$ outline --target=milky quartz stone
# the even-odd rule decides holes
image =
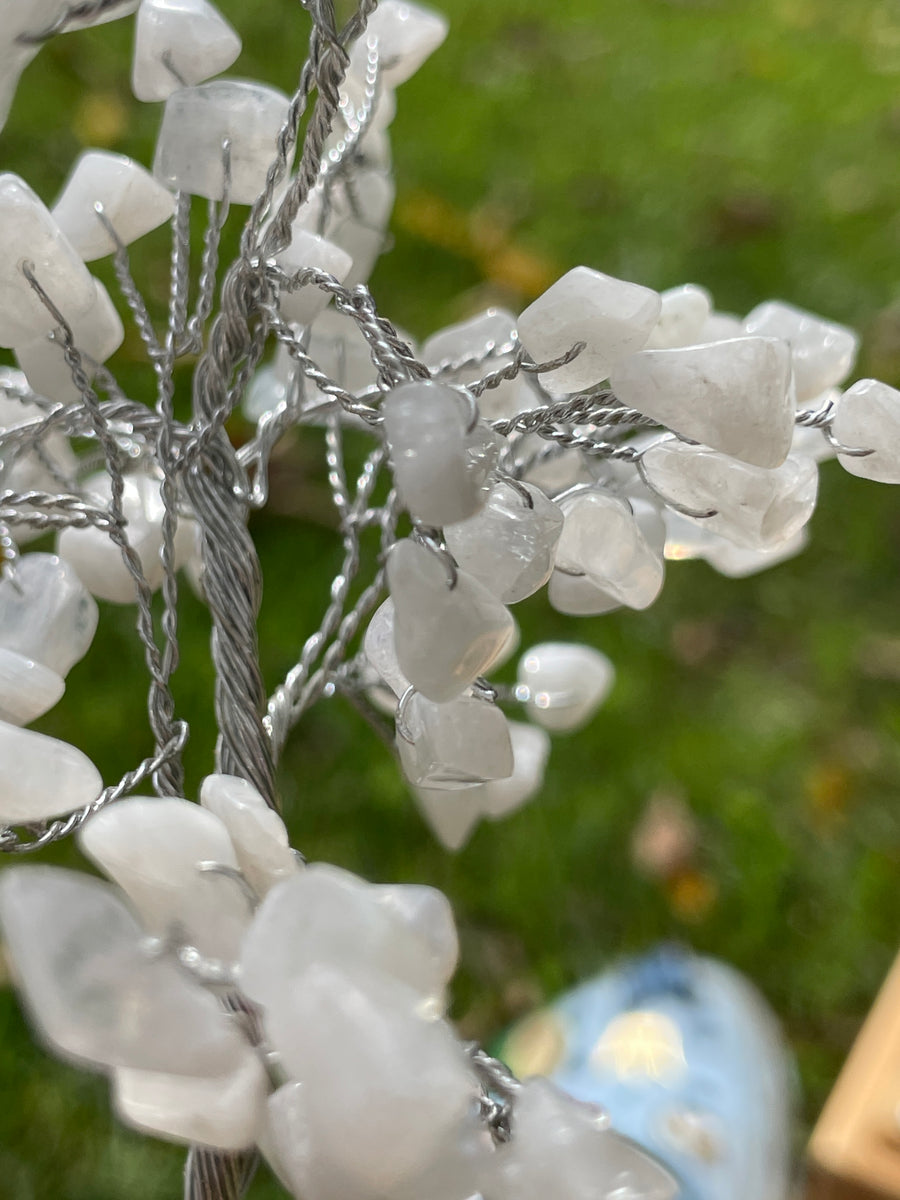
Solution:
[[[144,933],[114,888],[85,874],[42,865],[17,867],[4,871],[0,880],[0,921],[27,1007],[41,1034],[62,1054],[86,1063],[184,1075],[221,1075],[236,1068],[243,1058],[245,1042],[214,996],[189,980],[171,958],[151,955],[146,948]]]
[[[832,426],[833,434],[841,445],[854,449],[868,449],[874,452],[863,457],[839,453],[838,458],[845,470],[857,476],[887,483],[900,483],[900,391],[876,380],[866,379],[856,383],[840,397]]]
[[[398,663],[404,675],[426,698],[441,704],[457,697],[500,656],[513,634],[516,626],[509,611],[482,585],[461,570],[448,575],[447,565],[438,555],[406,538],[392,546],[387,561],[387,577],[395,608],[394,629]]]
[[[513,750],[514,765],[512,774],[506,778],[487,781],[480,789],[482,814],[492,820],[502,819],[520,808],[537,794],[542,784],[551,746],[549,736],[543,728],[522,722],[508,722],[508,728]]]
[[[643,453],[643,464],[647,476],[662,497],[695,512],[710,512],[715,514],[703,519],[703,525],[740,546],[758,550],[773,549],[794,536],[809,520],[815,508],[818,479],[816,464],[810,459],[792,455],[778,469],[768,470],[746,464],[704,447],[691,446],[672,438],[663,438]]]
[[[440,997],[454,970],[458,950],[448,928],[452,929],[452,913],[439,894],[425,902],[419,884],[404,902],[397,893],[404,885],[392,885],[386,890],[330,864],[316,863],[269,891],[244,939],[240,963],[242,991],[264,1008],[270,1008],[294,988],[302,973],[314,962],[327,962],[342,970],[357,964],[400,980],[422,998]]]
[[[59,701],[65,689],[64,681],[56,672],[24,656],[0,647],[0,721],[17,726],[26,725],[46,712]]]
[[[237,870],[238,862],[225,825],[212,812],[181,798],[132,797],[107,806],[86,823],[78,835],[80,849],[127,894],[147,931],[162,938],[177,930],[179,941],[196,947],[202,954],[231,961],[237,956],[240,940],[251,915],[247,896],[233,879],[215,871],[201,870],[201,864],[210,863]]]
[[[324,192],[320,187],[314,190],[295,218],[294,229],[300,228],[325,236],[344,250],[352,258],[352,266],[343,283],[349,288],[366,281],[384,247],[386,226],[394,204],[395,186],[390,175],[381,170],[365,169],[355,173],[351,188],[340,180],[329,190],[327,212],[324,206]]]
[[[0,720],[0,824],[14,824],[39,821],[68,813],[86,806],[96,800],[103,787],[102,779],[94,764],[75,747],[51,737]]]
[[[451,791],[439,788],[414,787],[413,792],[417,805],[425,822],[444,849],[455,853],[465,845],[482,817],[483,785],[473,785],[467,788]]]
[[[802,404],[846,379],[855,362],[859,340],[852,330],[780,301],[768,301],[754,308],[745,318],[744,329],[749,334],[780,338],[790,345],[797,400]]]
[[[115,241],[98,215],[95,206],[102,205],[104,215],[114,229],[120,241],[128,245],[169,220],[174,211],[174,197],[141,165],[129,157],[105,151],[87,150],[78,158],[52,211],[53,217],[82,259],[87,262],[113,254],[117,248]]]
[[[293,231],[291,244],[276,256],[277,265],[288,275],[294,275],[300,270],[312,268],[332,275],[340,282],[346,278],[352,266],[352,258],[340,247],[326,239],[304,230],[298,229]],[[308,326],[329,302],[330,294],[313,284],[307,284],[292,291],[283,286],[280,293],[280,312],[286,321]]]
[[[122,559],[121,553],[102,529],[89,528],[67,528],[58,537],[59,553],[74,569],[86,587],[97,598],[116,603],[133,603],[135,599],[135,584]],[[162,585],[164,570],[160,555],[163,547],[162,525],[164,512],[159,480],[138,472],[125,476],[122,505],[127,524],[128,540],[140,559],[141,567],[152,591]],[[193,530],[191,522],[179,522],[174,545],[176,566],[183,565],[193,548]],[[99,473],[85,481],[84,490],[98,505],[107,506],[110,501],[110,479],[105,473]]]
[[[63,234],[54,218],[28,185],[15,174],[0,174],[0,345],[10,347],[23,344],[55,327],[56,322],[37,294],[32,289],[22,270],[23,264],[30,263],[37,280],[69,322],[89,309],[95,300],[94,281],[74,248]]]
[[[479,698],[464,696],[445,704],[436,704],[416,694],[405,709],[405,731],[398,728],[397,745],[403,769],[408,779],[415,785],[453,789],[490,779],[508,777],[513,769],[513,756],[506,718],[500,709]]]
[[[712,311],[706,320],[696,340],[697,344],[704,344],[746,336],[746,332],[741,318],[735,314]]]
[[[524,698],[529,716],[551,732],[569,732],[584,725],[606,698],[612,687],[615,676],[613,665],[606,656],[589,646],[571,643],[549,642],[534,646],[523,655],[519,662],[517,694]]]
[[[268,806],[258,791],[248,782],[238,777],[216,773],[203,780],[200,795],[201,805],[220,820],[228,832],[241,872],[259,896],[263,896],[277,883],[294,875],[300,868],[300,860],[290,847],[286,828],[280,816]]]
[[[610,1129],[608,1115],[601,1109],[568,1096],[548,1081],[537,1077],[526,1080],[516,1097],[510,1142],[499,1148],[491,1163],[491,1175],[483,1190],[499,1200],[544,1200],[551,1195],[558,1200],[622,1200],[625,1196],[637,1200],[671,1200],[680,1191],[674,1178],[639,1146]]]
[[[563,529],[563,512],[537,487],[528,483],[521,485],[531,499],[531,507],[519,490],[499,481],[491,488],[482,511],[463,522],[446,526],[444,532],[447,546],[460,567],[508,604],[516,603],[537,591],[546,583],[552,571],[556,547]]]
[[[518,319],[519,338],[529,353],[537,363],[549,361],[569,351],[577,342],[584,341],[587,345],[570,364],[540,376],[542,382],[555,392],[572,392],[587,388],[608,378],[612,369],[626,356],[641,349],[656,325],[661,309],[659,294],[645,287],[611,277],[580,265],[566,273],[523,312]]]
[[[560,506],[565,516],[565,523],[557,550],[556,563],[560,571],[586,575],[591,582],[615,601],[636,609],[645,609],[657,598],[664,580],[663,543],[652,544],[648,541],[630,503],[598,489],[588,489],[562,499]]]
[[[198,84],[224,71],[234,63],[241,51],[241,41],[235,30],[207,0],[143,0],[137,16],[131,88],[138,99],[144,101],[163,101],[179,88]]]
[[[367,660],[398,700],[410,685],[409,681],[400,669],[397,659],[394,631],[394,601],[389,597],[379,607],[374,614],[364,635],[363,648]]]
[[[322,961],[310,963],[294,984],[264,1015],[265,1030],[288,1075],[301,1084],[306,1094],[310,1142],[326,1159],[339,1163],[341,1171],[367,1188],[388,1190],[423,1170],[448,1134],[464,1117],[479,1091],[465,1053],[445,1023],[426,1014],[417,993],[397,981],[358,966],[346,971]]]
[[[63,677],[86,653],[92,642],[98,622],[97,605],[71,567],[53,554],[31,553],[22,556],[15,566],[15,580],[0,577],[0,647],[38,662]]]
[[[441,329],[423,342],[420,359],[431,368],[443,368],[440,376],[462,384],[470,384],[510,363],[517,340],[517,319],[512,313],[500,308],[490,308],[464,321]],[[522,410],[537,407],[540,402],[525,373],[504,381],[494,388],[486,389],[479,398],[479,408],[484,418],[491,420],[511,416]],[[475,365],[458,365],[475,358]],[[509,348],[505,354],[497,352],[504,347]],[[447,370],[451,365],[456,368],[451,371]]]
[[[257,1053],[247,1044],[235,1069],[226,1074],[210,1077],[196,1077],[118,1068],[113,1071],[113,1100],[118,1117],[127,1124],[141,1131],[181,1143],[202,1145],[228,1151],[237,1151],[254,1146],[262,1121],[269,1088],[265,1070]]]
[[[289,100],[283,93],[258,83],[239,80],[220,80],[174,91],[167,99],[156,149],[153,173],[166,187],[217,200],[223,199],[225,187],[224,141],[230,142],[231,184],[230,199],[237,204],[251,204],[257,197],[275,152],[277,136],[288,115]]]
[[[697,345],[703,340],[702,335],[711,313],[711,297],[707,290],[694,284],[686,284],[660,293],[661,307],[659,318],[646,344],[648,349],[661,349]]]
[[[556,569],[551,576],[548,587],[548,599],[552,608],[563,614],[578,616],[592,616],[605,614],[622,607],[621,602],[609,593],[601,589],[587,575],[572,575]]]
[[[644,351],[625,360],[611,373],[610,384],[618,399],[627,406],[635,408],[683,436],[757,466],[778,467],[790,451],[794,422],[795,402],[791,390],[791,357],[786,343],[775,338],[747,337],[700,346]]]
[[[71,369],[66,361],[63,341],[46,333],[14,348],[16,358],[27,379],[32,391],[56,402],[68,404],[81,400],[82,393],[73,380]],[[95,281],[95,300],[90,308],[71,322],[75,346],[81,356],[82,366],[89,379],[94,375],[94,366],[103,363],[117,350],[124,340],[123,324],[106,289],[99,281]]]
[[[449,26],[445,16],[428,8],[401,0],[383,0],[369,18],[364,35],[353,48],[352,59],[364,58],[368,44],[376,40],[382,81],[384,86],[392,89],[407,81],[445,40]]]
[[[803,529],[776,548],[769,550],[752,550],[737,546],[722,538],[711,536],[703,554],[704,559],[721,574],[733,579],[743,579],[775,566],[794,557],[805,549],[808,539],[807,531]]]
[[[0,457],[4,457],[3,476],[3,487],[23,492],[32,490],[56,492],[59,488],[59,474],[64,478],[75,473],[77,461],[66,438],[57,432],[41,439],[40,455],[32,449],[3,449]],[[21,390],[27,390],[27,380],[22,372],[11,368],[0,367],[0,432],[42,421],[46,414],[37,403],[20,399],[17,393]],[[40,532],[21,524],[12,524],[13,537],[20,546],[40,536]]]

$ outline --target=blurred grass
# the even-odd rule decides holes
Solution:
[[[283,788],[293,837],[310,857],[334,860],[374,878],[430,881],[448,891],[458,914],[464,950],[454,1009],[466,1032],[486,1038],[523,1010],[626,952],[674,935],[738,965],[761,986],[783,1019],[800,1061],[805,1126],[813,1121],[897,946],[900,744],[900,625],[897,602],[900,492],[849,477],[827,464],[809,550],[797,560],[743,583],[723,580],[702,564],[672,564],[664,595],[652,610],[577,621],[555,616],[540,599],[517,610],[525,644],[553,637],[588,639],[615,659],[620,676],[610,701],[587,731],[556,743],[542,798],[507,822],[481,828],[460,856],[444,855],[423,827],[388,756],[359,719],[337,702],[316,709],[292,739],[282,767]],[[560,271],[580,261],[661,289],[690,279],[710,286],[721,309],[739,311],[775,295],[852,324],[866,335],[861,371],[900,385],[900,168],[900,8],[883,0],[595,0],[446,0],[452,27],[448,43],[403,91],[393,131],[398,192],[394,249],[377,268],[372,290],[386,313],[417,336],[496,299],[521,306]],[[153,1200],[178,1194],[181,1152],[123,1131],[110,1116],[106,1083],[61,1065],[33,1045],[10,991],[0,992],[0,1192],[20,1200]],[[56,40],[29,69],[0,145],[4,169],[20,171],[50,201],[82,144],[102,145],[149,160],[159,112],[128,97],[129,22]],[[260,629],[267,682],[274,686],[321,615],[338,558],[334,535],[315,518],[324,486],[314,433],[286,459],[284,507],[312,514],[305,522],[265,515],[253,524],[268,580]],[[95,652],[71,673],[67,698],[41,725],[90,752],[110,780],[147,753],[142,665],[126,610],[106,610]],[[699,901],[680,902],[627,867],[631,832],[648,797],[659,790],[680,791],[700,823]],[[269,0],[222,3],[246,37],[238,72],[292,88],[307,28],[298,6]],[[177,700],[194,725],[188,765],[192,788],[211,765],[210,678],[203,607],[186,594]],[[150,238],[139,257],[139,274],[156,300],[165,296],[165,239]],[[147,395],[138,346],[129,341],[116,363],[132,395]],[[280,1194],[262,1175],[253,1197]],[[47,859],[76,861],[72,848],[58,848]]]

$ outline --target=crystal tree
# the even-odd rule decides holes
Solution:
[[[493,308],[416,345],[377,311],[365,282],[382,248],[393,196],[388,136],[396,90],[445,38],[443,18],[402,0],[364,0],[342,25],[330,0],[308,0],[309,50],[293,97],[256,82],[214,78],[238,57],[239,36],[205,0],[4,0],[2,99],[6,112],[20,72],[49,37],[137,12],[132,83],[138,99],[165,103],[152,173],[122,155],[86,151],[51,211],[17,175],[0,175],[0,341],[18,361],[0,380],[0,825],[0,849],[19,856],[71,836],[111,883],[49,866],[15,866],[0,877],[0,916],[25,1003],[40,1035],[56,1052],[109,1076],[116,1113],[138,1130],[190,1145],[184,1194],[194,1200],[243,1196],[262,1153],[291,1194],[310,1200],[520,1200],[628,1195],[669,1200],[675,1184],[651,1158],[610,1128],[608,1117],[536,1080],[518,1081],[476,1045],[460,1043],[447,1020],[447,989],[459,954],[452,915],[442,894],[426,886],[376,885],[292,850],[279,811],[275,766],[293,726],[321,697],[344,695],[386,736],[429,824],[448,847],[460,846],[477,820],[509,814],[539,790],[552,733],[585,723],[610,689],[612,664],[591,646],[545,642],[522,653],[514,688],[489,680],[517,646],[512,607],[547,586],[553,607],[571,616],[649,607],[662,589],[666,558],[702,557],[728,576],[749,575],[800,550],[816,500],[817,462],[834,455],[854,475],[900,483],[900,392],[870,379],[840,390],[853,368],[857,340],[849,330],[776,301],[741,318],[716,312],[705,290],[690,284],[662,294],[579,265],[519,314]],[[247,517],[267,502],[270,455],[283,437],[322,441],[345,554],[326,612],[282,684],[266,699],[255,633],[262,579]],[[98,603],[132,604],[149,674],[150,755],[112,785],[78,748],[25,727],[60,700],[67,671],[89,650],[98,621]],[[182,570],[211,613],[218,748],[196,803],[184,796],[182,754],[189,731],[172,697]],[[168,320],[160,331],[132,274],[127,246],[167,221],[172,231]],[[148,394],[131,399],[108,366],[122,340],[126,315],[146,348]],[[176,418],[175,365],[194,356],[190,417]],[[198,197],[208,204],[199,270],[191,272],[190,220]],[[219,240],[228,220],[243,221],[239,255],[220,273]],[[255,422],[254,437],[235,449],[224,424],[237,405]],[[120,296],[116,304],[85,264],[112,255]],[[362,469],[349,470],[348,439],[367,440]],[[22,547],[55,531],[57,553]]]

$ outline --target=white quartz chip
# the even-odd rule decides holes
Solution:
[[[237,204],[250,204],[256,199],[275,151],[278,134],[287,117],[290,100],[283,93],[258,83],[239,80],[219,80],[175,91],[167,99],[156,149],[153,173],[166,187],[221,201],[225,192],[225,168],[224,143],[229,142],[231,180],[230,197]]]
[[[432,369],[442,368],[440,378],[462,384],[469,384],[511,363],[517,341],[516,318],[512,313],[500,308],[490,308],[466,320],[437,331],[422,344],[421,360]],[[539,406],[538,396],[524,372],[514,378],[502,381],[497,387],[486,389],[479,398],[479,409],[486,419],[509,417],[520,411]]]
[[[772,337],[746,337],[704,345],[642,351],[622,361],[610,375],[610,384],[618,399],[626,406],[633,407],[677,433],[739,459],[761,467],[779,467],[790,450],[794,425],[795,402],[791,390],[791,357],[786,343]]]
[[[887,483],[900,483],[900,392],[886,384],[872,379],[865,379],[856,383],[839,398],[832,426],[833,434],[841,445],[850,449],[871,450],[872,454],[862,455],[839,454],[838,458],[845,470],[857,476]]]
[[[340,283],[350,272],[353,260],[341,247],[322,237],[302,229],[293,229],[291,244],[276,255],[277,265],[288,275],[293,275],[301,270],[311,268],[335,276]],[[313,283],[309,283],[293,290],[283,286],[280,293],[280,311],[283,318],[289,322],[304,325],[310,324],[331,299],[330,294]]]
[[[198,84],[224,71],[234,63],[241,51],[241,40],[234,29],[208,0],[142,0],[137,16],[132,74],[132,88],[135,96],[141,101],[162,101],[179,88]]]
[[[397,742],[402,767],[408,779],[415,785],[453,790],[489,780],[508,777],[513,771],[513,753],[506,718],[499,708],[476,697],[464,696],[444,704],[436,704],[416,694],[405,708],[402,726],[398,727]]]
[[[51,554],[32,553],[21,556],[16,565],[14,578],[0,578],[0,647],[38,662],[63,677],[84,656],[92,642],[98,622],[98,606],[68,563]]]
[[[526,710],[533,720],[553,732],[567,732],[577,729],[588,721],[610,692],[616,674],[608,657],[592,647],[573,643],[548,642],[533,646],[520,659],[518,670],[519,689],[526,703]]]
[[[537,363],[550,361],[568,352],[576,343],[585,342],[585,347],[571,363],[541,376],[541,381],[553,391],[573,393],[603,381],[623,358],[641,349],[646,343],[659,318],[661,307],[660,294],[643,286],[614,278],[580,265],[566,273],[523,312],[518,319],[519,339]]]
[[[366,658],[382,680],[392,692],[395,698],[399,699],[410,685],[408,680],[400,669],[397,659],[394,632],[394,601],[389,597],[379,607],[372,616],[364,637],[363,647]]]
[[[394,604],[394,631],[398,663],[403,673],[426,698],[442,704],[457,697],[501,655],[516,628],[511,614],[486,588],[464,572],[448,570],[449,564],[427,549],[407,539],[392,546],[387,563],[388,580]]]
[[[205,778],[201,786],[200,798],[202,806],[218,817],[228,831],[242,873],[261,898],[274,884],[292,876],[300,869],[300,860],[290,847],[286,828],[280,816],[268,806],[258,791],[248,782],[238,777],[215,773]]]
[[[702,335],[711,314],[711,298],[706,289],[693,284],[686,284],[660,293],[661,307],[659,319],[646,344],[647,349],[671,348],[696,345],[706,340]]]
[[[53,216],[28,185],[15,174],[0,174],[0,345],[10,347],[23,344],[55,327],[57,323],[28,281],[22,269],[28,264],[38,282],[66,319],[70,322],[88,310],[95,301],[94,281],[77,252],[62,232]]]
[[[449,24],[443,15],[428,8],[403,0],[382,0],[369,18],[365,32],[354,47],[352,58],[354,64],[364,63],[369,43],[376,42],[383,85],[388,88],[395,88],[410,78],[446,38]]]
[[[65,687],[64,680],[55,672],[39,663],[14,652],[0,647],[0,721],[19,726],[28,724],[46,712],[57,703],[63,694]]]
[[[0,721],[0,825],[40,821],[81,809],[96,800],[103,788],[102,780],[96,767],[82,752],[67,743],[40,733]]]
[[[852,330],[780,301],[767,301],[753,309],[745,318],[744,329],[749,334],[781,338],[790,345],[797,400],[801,405],[809,401],[827,389],[843,382],[853,367],[858,349],[858,337]]]
[[[95,205],[102,205],[104,215],[123,244],[127,245],[169,220],[174,210],[174,197],[144,167],[129,157],[101,150],[87,150],[78,158],[52,211],[53,216],[80,256],[87,262],[115,253],[116,242],[98,215]]]

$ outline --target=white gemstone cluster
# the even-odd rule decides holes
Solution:
[[[726,576],[747,576],[799,551],[816,503],[819,462],[834,456],[854,475],[900,484],[900,392],[870,379],[849,386],[858,342],[850,330],[777,301],[741,317],[715,311],[707,291],[690,284],[662,293],[579,265],[517,315],[494,307],[432,335],[420,348],[378,312],[365,282],[383,248],[394,195],[388,143],[396,90],[444,40],[444,19],[405,0],[365,0],[341,27],[328,0],[309,0],[311,51],[294,98],[257,82],[214,78],[238,58],[240,38],[207,0],[0,0],[0,116],[5,118],[19,75],[47,37],[136,12],[132,85],[139,100],[165,103],[153,169],[96,149],[83,153],[52,210],[16,174],[0,174],[0,340],[21,366],[0,375],[0,849],[25,853],[77,832],[81,850],[113,883],[49,867],[14,867],[0,877],[0,919],[26,1003],[42,1036],[60,1053],[110,1074],[116,1110],[130,1125],[225,1156],[260,1148],[291,1193],[307,1200],[525,1200],[668,1199],[674,1184],[661,1168],[610,1129],[607,1118],[534,1080],[520,1084],[480,1051],[458,1042],[445,1015],[458,944],[447,900],[428,886],[372,885],[333,866],[303,864],[277,812],[274,765],[291,727],[318,699],[346,695],[387,735],[426,819],[446,846],[460,848],[478,821],[508,815],[539,792],[553,734],[587,723],[614,685],[613,665],[593,646],[546,641],[521,653],[514,685],[489,679],[518,649],[514,606],[546,588],[554,609],[575,616],[649,607],[661,592],[667,561],[702,557]],[[321,627],[307,638],[296,665],[266,702],[254,638],[261,582],[246,519],[266,502],[271,450],[298,429],[322,437],[345,554]],[[87,653],[99,621],[97,603],[134,604],[149,671],[153,755],[112,787],[79,749],[25,727],[61,700],[68,670]],[[177,664],[177,599],[181,567],[211,610],[220,748],[197,805],[183,797],[181,757],[187,734],[168,685]],[[172,230],[170,309],[161,334],[133,278],[126,247],[168,221]],[[107,364],[124,339],[122,307],[146,347],[155,395],[146,403],[126,397]],[[249,204],[238,257],[219,282],[219,238],[233,208]],[[192,1199],[242,1195],[237,1169],[229,1192],[213,1167],[191,1160]],[[192,197],[204,198],[209,215],[195,288],[189,269]],[[176,363],[195,355],[191,419],[175,419]],[[239,450],[226,440],[223,423],[239,404],[255,433]],[[117,306],[86,264],[110,255],[124,305]],[[56,551],[19,552],[33,538],[56,532]],[[364,537],[381,539],[366,583]],[[365,444],[363,466],[352,483],[350,448]],[[133,794],[149,779],[156,795]]]

